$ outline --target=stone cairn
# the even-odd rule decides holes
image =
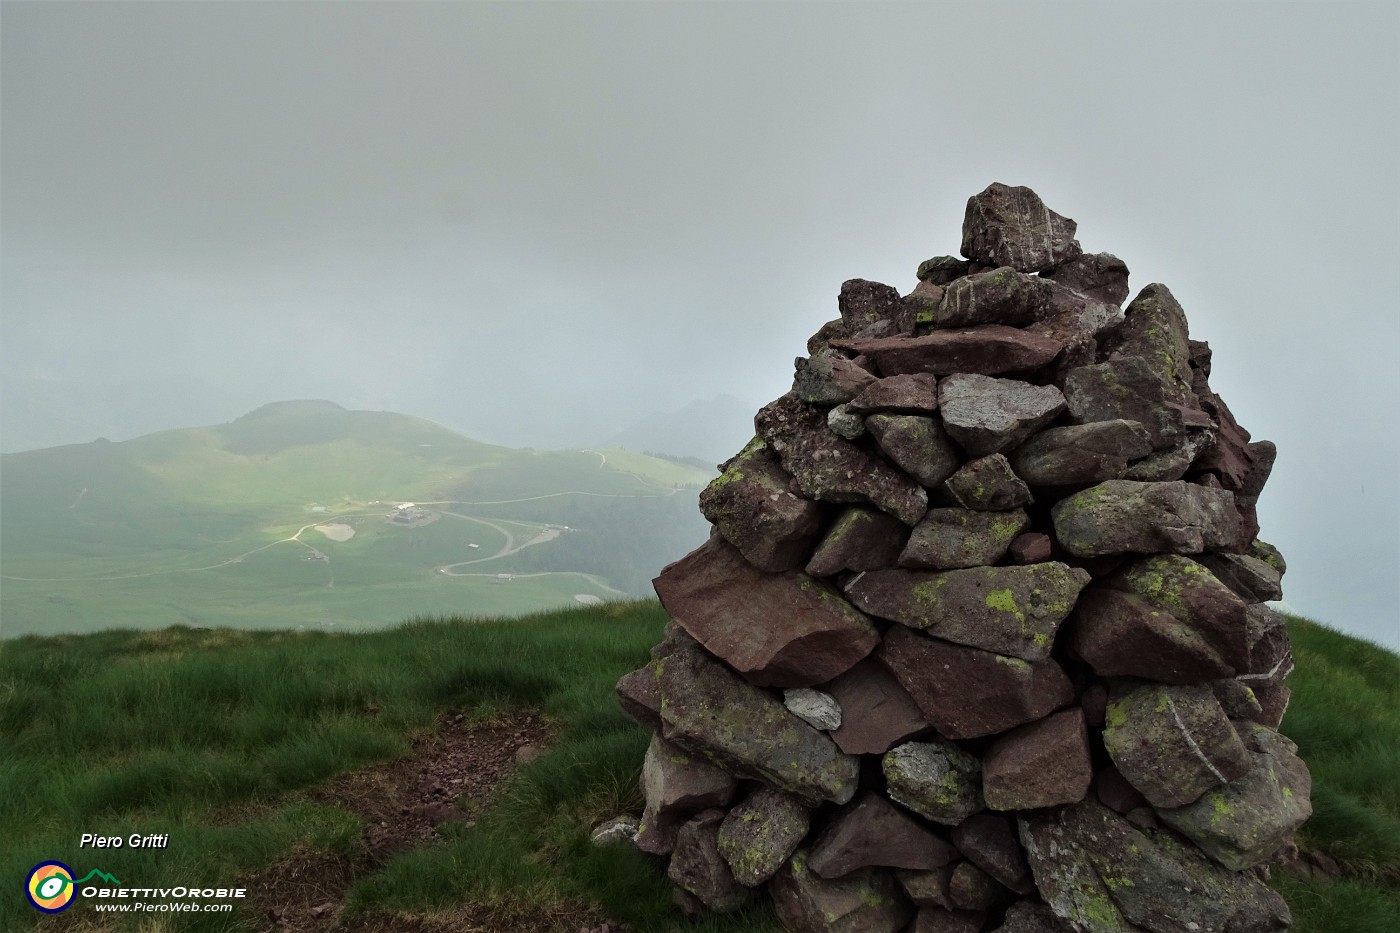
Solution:
[[[1189,338],[1184,312],[1164,285],[1148,284],[1126,308],[1128,268],[1112,254],[1083,254],[1073,221],[1050,210],[1031,189],[994,184],[967,202],[961,254],[924,261],[911,294],[858,278],[841,285],[839,314],[810,340],[790,392],[756,413],[756,435],[699,497],[713,530],[709,542],[663,570],[653,584],[672,621],[648,664],[616,685],[623,710],[654,732],[641,775],[646,807],[634,844],[668,861],[678,900],[691,912],[738,910],[765,889],[788,931],[1256,933],[1288,928],[1288,908],[1263,882],[1268,863],[1310,814],[1310,773],[1277,728],[1287,703],[1291,653],[1283,620],[1263,603],[1281,597],[1282,556],[1258,538],[1254,506],[1274,462],[1274,445],[1252,441],[1210,385],[1211,349]]]

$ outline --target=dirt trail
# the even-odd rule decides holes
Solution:
[[[356,814],[362,822],[363,854],[354,858],[307,852],[264,870],[246,882],[260,933],[486,933],[534,933],[541,928],[535,919],[526,926],[470,905],[431,917],[411,918],[374,911],[347,920],[338,916],[347,891],[358,880],[402,851],[433,844],[441,824],[470,820],[488,807],[502,784],[515,769],[522,749],[540,749],[553,737],[550,725],[538,713],[518,712],[490,725],[472,725],[460,714],[445,716],[436,735],[415,743],[410,757],[338,777],[310,793],[315,801],[340,806]],[[621,932],[622,928],[584,911],[555,930]]]

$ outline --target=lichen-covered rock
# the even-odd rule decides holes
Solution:
[[[1109,253],[1092,254],[1082,254],[1061,264],[1046,274],[1048,278],[1069,288],[1087,298],[1119,307],[1129,294],[1129,270],[1122,260]]]
[[[875,655],[908,693],[928,721],[946,738],[963,739],[995,734],[1041,718],[1073,701],[1073,690],[1067,675],[1053,660],[1037,663],[931,638],[900,625],[890,630]],[[929,671],[939,671],[938,677],[929,677]]]
[[[813,727],[825,731],[835,730],[841,724],[841,708],[835,699],[828,694],[809,688],[790,688],[784,691],[784,705],[795,715]]]
[[[678,651],[663,660],[660,673],[664,737],[675,745],[700,754],[736,776],[760,780],[813,806],[823,801],[846,803],[855,793],[859,770],[858,759],[841,753],[829,738],[791,714],[777,698],[746,682],[700,651]]]
[[[1131,462],[1152,453],[1151,438],[1139,422],[1119,419],[1047,429],[1036,434],[1009,455],[1011,466],[1017,475],[1032,486],[1052,486],[1096,483],[1122,477]]]
[[[937,868],[957,860],[958,854],[954,848],[919,821],[877,794],[865,793],[836,813],[811,847],[809,864],[813,871],[825,878],[838,878],[859,869],[878,866],[922,870]]]
[[[824,687],[842,705],[841,725],[830,734],[843,752],[854,755],[867,754],[882,754],[900,742],[927,732],[932,728],[909,695],[883,666],[872,659],[866,659]]]
[[[1297,747],[1292,741],[1271,729],[1256,725],[1247,730],[1246,739],[1253,765],[1244,776],[1209,791],[1193,803],[1176,809],[1159,809],[1161,820],[1187,837],[1218,862],[1232,871],[1242,871],[1268,859],[1287,843],[1311,814],[1311,774],[1296,753]]]
[[[1218,580],[1247,602],[1254,603],[1282,599],[1281,578],[1279,571],[1264,560],[1251,555],[1220,552],[1207,552],[1198,558],[1199,562],[1208,568]]]
[[[1167,390],[1170,401],[1181,403],[1194,399],[1191,389],[1189,340],[1185,314],[1166,286],[1154,282],[1148,285],[1135,297],[1126,310],[1124,322],[1106,343],[1110,358],[1140,357]]]
[[[722,822],[717,835],[717,846],[737,881],[748,887],[755,887],[769,881],[793,853],[808,832],[810,824],[810,811],[797,800],[760,784],[750,796],[732,809]]]
[[[1023,326],[1042,319],[1048,313],[1053,286],[1045,279],[1020,273],[1008,266],[960,278],[947,285],[943,298],[933,317],[932,326],[941,328],[991,324]]]
[[[862,415],[883,412],[899,414],[932,415],[937,411],[937,398],[936,377],[929,373],[915,373],[885,377],[874,382],[846,405],[850,411]]]
[[[1129,689],[1109,700],[1103,737],[1106,749],[1121,774],[1157,809],[1185,806],[1197,800],[1206,792],[1244,776],[1253,764],[1244,744],[1208,685],[1176,686],[1149,684]]]
[[[1181,481],[1152,483],[1124,480],[1108,480],[1059,501],[1052,510],[1055,538],[1066,551],[1081,558],[1132,552],[1194,554],[1231,543],[1238,537],[1239,527],[1232,496],[1224,491]]]
[[[1055,914],[1087,933],[1137,933],[1142,930],[1165,933],[1270,933],[1287,929],[1291,918],[1284,900],[1253,874],[1227,872],[1169,832],[1146,832],[1090,799],[1070,807],[1027,814],[1018,820],[1021,838],[1040,893]]]
[[[680,813],[692,814],[705,809],[725,807],[730,801],[737,786],[733,776],[703,759],[687,753],[654,734],[644,758],[640,784],[650,814],[665,815]]]
[[[1071,369],[1065,374],[1063,389],[1071,419],[1078,424],[1115,420],[1137,421],[1147,430],[1155,449],[1169,448],[1177,442],[1184,430],[1184,417],[1172,386],[1163,382],[1141,357],[1123,357]]]
[[[1007,512],[987,512],[953,508],[935,508],[929,510],[925,517],[914,529],[896,562],[898,566],[909,569],[946,570],[995,565],[1005,556],[1013,540],[1030,525],[1030,520],[1024,511],[1019,509]]]
[[[866,417],[865,426],[886,456],[923,487],[937,487],[958,469],[961,459],[957,448],[949,438],[941,422],[932,417],[889,413],[876,413]]]
[[[1027,187],[995,183],[969,199],[964,219],[961,252],[963,256],[993,266],[1010,266],[1022,272],[1037,272],[1049,270],[1080,255],[1082,251],[1075,237],[1076,225],[1074,221],[1049,209],[1035,192]]]
[[[1054,360],[1063,348],[1062,341],[1004,325],[984,325],[938,331],[919,337],[870,339],[852,338],[832,340],[831,346],[853,351],[869,358],[881,376],[923,373],[946,375],[957,373],[979,373],[987,375],[1032,371]]]
[[[1034,500],[1027,485],[1016,475],[1004,455],[998,453],[967,462],[946,480],[942,490],[955,502],[965,508],[983,511],[1010,511],[1031,504]]]
[[[759,410],[755,418],[755,426],[761,437],[771,446],[806,497],[831,502],[869,502],[911,526],[921,519],[927,508],[927,493],[915,481],[828,430],[823,409],[803,402],[790,393]]]
[[[959,851],[970,861],[1000,884],[1019,894],[1028,894],[1034,891],[1034,882],[1017,837],[1014,823],[1008,816],[983,812],[969,817],[951,831],[951,840]]]
[[[939,403],[942,422],[948,433],[973,457],[1009,452],[1050,422],[1065,409],[1065,399],[1055,386],[1036,386],[1023,382],[974,374],[954,374],[939,382]]]
[[[615,692],[622,711],[636,723],[654,731],[661,730],[659,686],[654,661],[639,669],[622,676],[615,685]]]
[[[890,569],[863,574],[847,587],[847,596],[864,612],[922,630],[940,639],[1031,661],[1041,661],[1048,657],[1059,625],[1070,614],[1079,592],[1091,579],[1086,571],[1055,562],[1025,566],[981,567],[937,572]]]
[[[873,509],[854,506],[845,509],[827,531],[813,552],[806,568],[807,573],[814,576],[828,576],[844,571],[862,571],[880,569],[894,565],[905,544],[910,532],[908,527],[894,517]]]
[[[828,585],[797,570],[775,575],[762,573],[746,562],[738,551],[714,536],[705,545],[666,568],[652,583],[668,614],[707,649],[757,684],[783,687],[812,686],[842,673],[871,652],[879,639],[873,624]]]
[[[857,871],[837,879],[824,879],[810,869],[806,850],[799,849],[773,880],[769,888],[779,920],[790,933],[899,933],[914,914],[914,909],[902,895],[889,872],[881,869],[868,869]]]
[[[1155,555],[1130,562],[1085,590],[1077,606],[1070,640],[1076,652],[1102,676],[1135,676],[1169,683],[1188,684],[1235,676],[1251,666],[1245,604],[1199,563],[1179,555]]]
[[[668,869],[668,878],[675,884],[700,900],[708,909],[717,913],[726,913],[741,909],[750,899],[752,891],[737,882],[717,846],[717,834],[725,811],[716,809],[706,811],[692,818],[680,829]]]
[[[996,741],[983,757],[983,797],[990,809],[1003,811],[1030,810],[1078,802],[1086,796],[1093,778],[1087,732],[1082,710],[1076,707],[1052,715],[1042,720],[1019,727]]]
[[[1248,664],[1246,630],[1241,621],[1245,606],[1198,564],[1176,555],[1158,555],[1125,564],[1084,591],[1076,608],[1069,641],[1076,652],[1102,676],[1138,676],[1167,683],[1188,684],[1232,676],[1245,670]]]
[[[950,742],[934,738],[928,741],[910,742],[896,747],[882,757],[882,767],[891,799],[918,814],[937,823],[954,826],[985,807],[981,790],[981,761]],[[933,866],[902,866],[914,868],[928,868]]]
[[[827,426],[836,435],[847,440],[854,440],[865,434],[865,421],[864,417],[851,411],[846,403],[834,407],[827,413]]]
[[[829,350],[815,354],[808,358],[797,358],[794,363],[795,374],[792,392],[802,401],[823,406],[835,406],[850,401],[876,380],[875,376],[850,359]]]
[[[699,497],[700,510],[730,544],[737,548],[747,561],[762,571],[780,572],[797,568],[804,563],[821,529],[821,507],[816,503],[793,494],[789,489],[790,477],[782,468],[777,456],[760,439],[756,438],[726,465],[724,471],[703,490]]]

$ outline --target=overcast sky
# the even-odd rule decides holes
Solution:
[[[806,337],[834,315],[840,282],[858,276],[910,289],[920,260],[958,250],[965,199],[993,181],[1033,186],[1053,208],[1077,220],[1085,250],[1115,252],[1132,269],[1132,288],[1166,282],[1215,351],[1213,384],[1253,435],[1279,444],[1279,465],[1261,503],[1262,533],[1288,556],[1287,599],[1302,611],[1349,631],[1400,647],[1400,418],[1400,305],[1394,264],[1400,253],[1400,10],[1392,3],[563,4],[395,3],[4,3],[0,7],[1,359],[8,426],[81,384],[120,408],[132,386],[167,386],[187,424],[225,421],[269,400],[313,397],[419,415],[490,441],[545,447],[594,442],[650,413],[729,393],[753,408],[786,391]]]

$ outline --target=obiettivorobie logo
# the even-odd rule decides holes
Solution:
[[[29,900],[36,909],[45,913],[59,913],[71,906],[78,886],[83,885],[94,878],[98,878],[112,885],[120,887],[122,883],[112,876],[98,869],[94,869],[81,879],[74,880],[72,868],[58,861],[45,861],[33,867],[26,880],[25,890]]]

